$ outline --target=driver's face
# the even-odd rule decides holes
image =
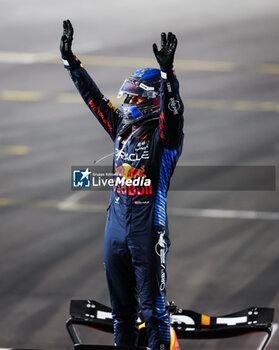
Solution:
[[[144,97],[132,95],[130,100],[129,103],[130,104],[138,104],[144,101],[145,99]]]

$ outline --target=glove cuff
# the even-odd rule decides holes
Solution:
[[[78,65],[79,64],[79,60],[77,58],[73,53],[71,50],[70,52],[66,54],[64,52],[62,55],[62,60],[65,68],[69,69],[74,67]]]
[[[175,75],[174,69],[172,65],[172,67],[161,67],[163,66],[160,67],[161,71],[161,75],[162,79],[168,80],[173,79],[173,78]]]

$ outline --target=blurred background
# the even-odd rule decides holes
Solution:
[[[175,66],[185,107],[185,144],[179,165],[278,165],[279,139],[278,103],[279,87],[279,0],[209,0],[182,0],[102,1],[86,0],[76,1],[0,0],[0,7],[0,86],[1,115],[0,120],[0,229],[0,347],[30,347],[65,350],[73,348],[64,326],[68,316],[70,299],[94,299],[109,305],[103,266],[103,235],[109,194],[105,192],[71,192],[71,165],[92,165],[94,161],[112,152],[113,145],[78,95],[60,59],[59,46],[63,20],[69,18],[75,29],[73,49],[102,91],[115,104],[121,104],[115,97],[124,79],[139,67],[157,66],[153,57],[152,44],[160,41],[161,31],[173,31],[179,39]],[[169,222],[172,244],[168,259],[168,300],[174,300],[181,307],[212,315],[231,313],[250,306],[278,307],[279,231],[279,197],[277,191],[171,191],[168,196]],[[230,340],[186,341],[180,344],[182,349],[256,349],[261,339],[256,335]],[[279,335],[275,332],[268,349],[278,349]],[[112,344],[112,339],[98,334],[93,341]],[[101,163],[111,165],[111,157]],[[274,322],[279,320],[278,311]]]

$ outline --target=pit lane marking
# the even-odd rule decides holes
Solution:
[[[20,101],[39,101],[43,99],[43,96],[41,92],[37,91],[14,90],[13,90],[5,90],[1,92],[1,97],[3,100]]]
[[[13,205],[15,204],[15,200],[10,198],[2,198],[4,197],[0,198],[0,206],[4,206],[4,207]]]
[[[75,93],[59,93],[57,97],[57,101],[61,103],[84,103],[83,99],[82,98],[79,94]]]
[[[240,100],[232,101],[209,99],[192,99],[183,99],[183,102],[186,108],[191,109],[223,110],[242,111],[249,111],[268,112],[279,113],[279,103],[272,101],[252,101]],[[47,96],[42,93],[38,91],[30,91],[8,90],[3,90],[0,95],[2,100],[35,102],[38,101],[47,100]],[[78,93],[61,93],[56,96],[56,101],[60,103],[84,103],[84,102]],[[116,97],[111,95],[105,96],[111,101],[113,105],[119,105],[120,101]]]
[[[200,71],[223,72],[235,72],[239,71],[244,72],[260,74],[279,74],[279,64],[265,64],[259,63],[246,65],[242,65],[228,61],[215,61],[193,60],[176,59],[175,64],[176,69],[188,71]],[[79,55],[80,60],[85,64],[89,66],[99,66],[122,67],[131,67],[135,68],[141,66],[152,66],[156,65],[155,58],[128,57],[112,56]],[[0,51],[0,63],[28,64],[43,63],[62,64],[60,56],[53,53],[16,52],[6,51]]]
[[[62,201],[57,204],[58,209],[63,210],[75,210],[77,207],[78,209],[79,201],[83,198],[85,198],[88,194],[88,192],[84,191],[79,191],[81,192],[76,192],[67,197]]]
[[[179,216],[193,217],[216,218],[241,219],[256,220],[279,220],[279,212],[252,211],[240,210],[216,209],[205,209],[183,208],[168,208],[168,215]]]
[[[53,208],[64,211],[78,211],[82,212],[105,213],[109,203],[81,203],[80,200],[89,194],[89,191],[82,191],[73,194],[61,201],[57,199],[37,200],[34,201],[30,200],[23,200],[4,197],[0,197],[0,206],[13,206],[17,205],[41,207],[46,208]],[[222,219],[235,219],[258,220],[262,220],[279,221],[279,212],[259,211],[234,210],[222,209],[214,209],[182,208],[168,208],[168,216],[185,217],[196,217]]]
[[[217,100],[209,99],[184,99],[183,101],[185,108],[192,109],[198,109],[221,110],[245,111],[252,111],[275,112],[279,113],[279,105],[277,102],[267,101],[247,101],[243,100],[235,101]]]
[[[231,101],[211,99],[183,99],[183,102],[186,108],[193,109],[199,109],[222,110],[247,111],[279,112],[279,103],[272,101],[251,101],[241,100]],[[79,94],[75,93],[63,93],[58,95],[57,100],[58,102],[69,103],[84,103]],[[120,105],[120,100],[112,95],[105,95],[115,106]]]
[[[25,155],[29,153],[29,147],[23,145],[19,145],[1,146],[0,144],[0,154],[13,155]]]

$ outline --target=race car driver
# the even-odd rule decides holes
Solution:
[[[121,111],[113,106],[111,102],[102,94],[79,60],[72,52],[73,28],[70,21],[66,19],[63,23],[63,33],[60,44],[60,49],[65,68],[67,68],[74,83],[88,107],[108,133],[114,143],[113,170],[115,174],[115,185],[112,190],[105,231],[104,246],[104,260],[114,322],[114,337],[117,346],[137,346],[138,334],[138,313],[140,309],[145,321],[149,347],[153,350],[166,350],[170,348],[170,333],[169,318],[165,304],[166,282],[166,259],[170,244],[166,204],[166,198],[170,179],[182,150],[183,140],[183,104],[179,94],[179,84],[173,69],[173,64],[177,43],[176,35],[162,33],[160,51],[154,43],[153,51],[161,69],[149,68],[139,69],[125,80],[117,97],[126,96]]]

